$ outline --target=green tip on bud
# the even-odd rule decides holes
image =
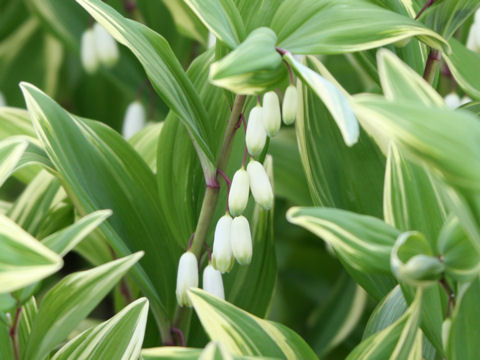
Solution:
[[[238,263],[242,265],[246,265],[250,264],[252,256],[252,241],[250,229],[248,221],[244,216],[238,216],[233,219],[231,227],[231,241],[232,251],[234,256]]]
[[[221,273],[217,270],[210,264],[204,269],[203,275],[203,279],[202,286],[204,290],[217,297],[224,300],[225,299],[223,282]]]
[[[265,93],[263,99],[263,124],[266,132],[269,137],[272,137],[276,135],[280,129],[281,125],[281,117],[279,100],[277,95],[274,91],[270,91]]]
[[[263,110],[261,106],[257,105],[251,110],[248,121],[246,136],[246,144],[249,154],[253,156],[257,156],[261,154],[265,146],[267,135],[264,127],[263,120]]]
[[[212,255],[212,263],[215,269],[219,270],[222,273],[229,272],[233,265],[233,259],[230,239],[232,219],[230,215],[226,214],[219,219],[215,228],[213,248]]]
[[[246,207],[248,202],[249,194],[249,177],[247,171],[243,168],[236,171],[234,175],[230,189],[228,200],[229,202],[229,209],[232,216],[238,216],[242,214]]]
[[[84,68],[87,73],[92,74],[98,70],[100,63],[96,48],[94,32],[90,27],[82,34],[81,43],[81,58],[82,64]]]
[[[298,107],[298,96],[296,87],[294,85],[290,85],[286,90],[283,101],[282,108],[282,117],[283,121],[286,125],[290,125],[294,123],[296,119],[297,115]]]
[[[267,174],[262,164],[255,160],[251,160],[247,166],[247,172],[249,176],[250,182],[250,187],[254,198],[257,203],[267,210],[271,209],[273,205],[273,192],[271,184]]]
[[[119,53],[118,48],[116,42],[113,37],[109,34],[103,26],[96,22],[93,26],[94,37],[95,39],[96,52],[100,61],[108,67],[113,67],[118,61],[119,57]]]
[[[196,256],[191,252],[187,251],[180,257],[177,274],[176,295],[179,306],[191,306],[191,302],[188,296],[188,289],[198,287],[198,264]]]

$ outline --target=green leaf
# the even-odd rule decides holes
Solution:
[[[97,228],[105,219],[112,215],[112,211],[108,210],[101,210],[90,214],[84,217],[70,226],[49,236],[42,240],[42,243],[47,247],[63,257],[71,250],[91,232]]]
[[[349,360],[374,359],[410,359],[410,356],[416,353],[415,349],[417,345],[416,341],[419,336],[421,342],[421,333],[418,329],[422,300],[422,291],[418,290],[415,300],[403,315],[391,325],[367,338],[351,352],[347,359]],[[412,359],[421,359],[421,352],[419,357],[413,355]]]
[[[181,347],[170,347],[166,347],[152,348],[142,350],[141,355],[143,360],[153,360],[157,359],[170,360],[178,359],[185,360],[197,360],[202,352],[202,349],[198,349]]]
[[[381,273],[386,274],[390,273],[390,254],[395,241],[400,234],[398,230],[378,219],[370,216],[361,215],[342,210],[329,208],[299,208],[293,207],[287,213],[287,218],[289,222],[303,227],[321,238],[332,246],[339,256],[355,269],[369,273]]]
[[[245,28],[240,14],[233,0],[186,0],[186,2],[209,30],[218,38],[226,44],[232,49],[239,45],[245,36]]]
[[[175,113],[186,127],[195,146],[205,174],[209,176],[215,175],[214,156],[208,131],[208,120],[206,111],[195,89],[176,58],[168,43],[163,37],[141,24],[126,19],[113,9],[100,0],[77,0],[95,19],[107,29],[116,40],[130,49],[142,64],[155,89],[165,102]]]
[[[261,27],[251,32],[245,40],[231,52],[220,60],[211,65],[210,70],[209,79],[214,85],[225,88],[233,92],[241,94],[256,95],[278,87],[287,76],[286,68],[282,62],[282,58],[275,48],[276,38],[276,34],[270,29],[266,27]]]
[[[480,280],[478,277],[469,284],[461,288],[455,308],[452,317],[452,321],[447,340],[446,348],[447,358],[450,360],[473,360],[478,358],[478,350],[476,346],[471,344],[476,344],[477,335],[480,333],[480,314],[478,310],[478,304],[480,300]]]
[[[258,318],[246,312],[199,289],[194,289],[188,292],[194,308],[211,340],[221,342],[227,350],[237,355],[251,355],[281,358],[296,358],[306,360],[318,358],[301,337],[291,330],[280,324]]]
[[[18,344],[22,355],[25,348],[29,338],[31,331],[33,323],[38,313],[38,309],[35,297],[32,296],[22,307],[19,319],[18,326]]]
[[[314,91],[305,84],[298,87],[299,97],[299,111],[297,117],[296,128],[299,151],[314,204],[319,206],[334,207],[380,217],[382,216],[382,200],[383,176],[385,169],[385,159],[374,143],[362,130],[357,143],[352,149],[345,146],[342,136],[331,116]],[[306,63],[314,70],[328,76],[324,73],[322,64],[309,56]]]
[[[349,100],[335,85],[314,71],[295,60],[291,54],[288,53],[284,55],[284,59],[289,63],[300,78],[323,102],[337,124],[347,146],[352,146],[358,141],[359,133],[359,125],[350,105]],[[310,58],[314,65],[317,60]]]
[[[7,139],[0,142],[0,187],[4,183],[9,176],[16,170],[17,166],[28,145],[28,144],[25,140],[12,138],[11,139]]]
[[[205,45],[208,32],[207,30],[200,20],[195,15],[189,7],[184,0],[164,0],[163,2],[170,12],[175,22],[177,28],[179,32],[187,36],[200,42]]]
[[[295,54],[330,54],[359,51],[379,47],[414,36],[428,45],[441,50],[446,45],[446,41],[439,35],[420,23],[406,16],[391,11],[363,0],[328,0],[324,1],[306,0],[294,1],[285,1],[276,13],[271,28],[278,33],[278,46],[288,50]]]
[[[450,39],[461,25],[475,12],[479,5],[478,0],[458,0],[454,1],[444,1],[440,3],[430,11],[426,11],[422,17],[425,17],[428,26],[447,39]]]
[[[10,360],[14,360],[14,356],[11,339],[9,333],[10,328],[9,327],[5,322],[1,321],[0,322],[0,353],[1,359]]]
[[[63,263],[62,259],[56,254],[43,245],[22,229],[12,221],[3,215],[0,215],[0,293],[12,292],[34,283],[56,272],[62,267]]]
[[[71,340],[60,349],[52,358],[52,360],[85,359],[116,359],[135,360],[139,358],[144,335],[148,312],[148,300],[145,298],[140,298],[130,304],[112,318],[100,324],[85,331]]]
[[[68,335],[99,303],[134,264],[142,257],[143,253],[139,252],[86,271],[74,273],[64,278],[45,295],[38,309],[38,313],[32,326],[31,334],[24,352],[24,357],[31,360],[44,359],[49,353],[53,349],[63,341]]]
[[[142,289],[149,298],[152,309],[157,316],[172,314],[175,306],[175,296],[172,290],[175,283],[175,272],[180,249],[173,240],[158,241],[162,233],[163,217],[158,204],[158,198],[154,175],[140,157],[117,132],[101,124],[76,118],[70,115],[51,99],[33,86],[24,84],[23,89],[35,128],[60,176],[62,183],[79,212],[83,215],[102,209],[111,209],[114,214],[100,228],[118,256],[124,256],[134,251],[145,250],[146,254],[141,265],[134,268],[133,273]]]
[[[149,166],[154,173],[156,171],[157,161],[157,147],[158,139],[160,135],[164,122],[159,123],[150,124],[140,131],[133,136],[129,141],[129,142],[136,151],[143,159]]]
[[[462,44],[452,37],[449,41],[452,51],[444,54],[444,58],[455,80],[463,90],[475,99],[480,100],[480,73],[476,71],[478,64],[480,61],[480,54],[475,53],[468,49]]]
[[[33,138],[35,135],[30,119],[28,112],[26,110],[12,107],[8,107],[0,107],[0,139],[4,139],[11,136],[18,135],[25,135]]]

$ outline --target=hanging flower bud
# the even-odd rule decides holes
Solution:
[[[252,109],[249,116],[246,135],[246,144],[249,154],[253,156],[257,156],[261,154],[264,148],[266,140],[267,135],[263,123],[262,114],[263,110],[261,106],[258,105]]]
[[[95,39],[93,30],[90,28],[83,33],[81,40],[81,58],[82,64],[87,73],[91,74],[97,71],[99,64],[99,59],[96,50]]]
[[[249,176],[250,182],[250,187],[254,198],[257,203],[267,210],[269,210],[273,205],[273,193],[269,178],[262,164],[255,160],[251,160],[247,167],[247,171]]]
[[[237,216],[242,214],[247,205],[249,196],[249,177],[247,172],[243,167],[237,171],[234,175],[230,189],[228,200],[229,204],[229,209],[232,216]]]
[[[224,300],[225,298],[224,294],[224,290],[221,272],[217,270],[210,264],[204,269],[203,276],[203,289],[211,294],[216,296]]]
[[[146,122],[146,117],[144,108],[140,101],[136,100],[128,105],[124,118],[122,132],[124,138],[128,139],[130,138],[144,127]]]
[[[4,95],[0,92],[0,107],[6,106],[7,105],[6,102]]]
[[[230,237],[231,231],[231,226],[232,220],[231,215],[227,214],[222,216],[217,223],[215,230],[212,257],[212,263],[215,269],[219,270],[222,273],[229,272],[233,265],[233,261]]]
[[[265,130],[268,136],[272,137],[277,134],[280,129],[281,125],[281,117],[279,101],[277,94],[273,91],[265,93],[263,100],[263,122]]]
[[[467,48],[475,52],[480,52],[480,10],[477,10],[475,14],[475,18],[473,23],[471,27],[470,28],[467,40]]]
[[[187,293],[190,288],[198,287],[198,265],[196,256],[191,252],[187,250],[180,258],[178,268],[177,276],[176,293],[177,301],[180,306],[191,306],[191,303]]]
[[[252,241],[250,229],[248,221],[244,216],[238,216],[233,219],[231,227],[231,239],[232,251],[234,256],[238,263],[242,265],[246,265],[250,264],[252,255]]]
[[[453,92],[449,94],[444,98],[446,106],[451,109],[455,109],[459,107],[461,105],[461,101],[458,95],[454,92]]]
[[[282,115],[283,121],[286,125],[290,125],[294,123],[297,115],[298,105],[298,99],[297,90],[294,85],[289,85],[285,93],[282,106]]]
[[[99,58],[102,63],[107,66],[110,67],[114,66],[118,61],[119,57],[119,53],[116,41],[114,39],[105,29],[103,26],[96,22],[93,27],[96,49]]]

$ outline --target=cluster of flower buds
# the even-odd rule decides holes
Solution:
[[[140,101],[136,100],[129,104],[127,108],[124,118],[122,130],[122,134],[124,138],[129,139],[139,131],[145,127],[146,121],[146,113],[144,108]]]
[[[470,29],[467,41],[467,48],[475,52],[480,52],[480,9],[478,9],[475,14],[474,22],[473,23]]]
[[[96,72],[101,64],[103,64],[108,67],[114,66],[117,62],[119,58],[119,53],[117,45],[113,38],[99,23],[95,23],[92,28],[89,28],[83,33],[81,41],[81,58],[83,66],[88,73],[92,73]]]
[[[467,96],[462,97],[461,99],[456,92],[452,92],[445,96],[444,100],[447,107],[451,109],[455,109],[473,100]]]

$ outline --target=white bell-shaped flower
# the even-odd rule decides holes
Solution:
[[[143,106],[140,101],[136,100],[128,105],[124,118],[122,132],[124,138],[128,139],[130,138],[139,131],[145,127],[146,121],[146,115],[145,110]]]
[[[198,287],[198,264],[196,256],[191,252],[187,250],[180,258],[178,268],[177,276],[176,293],[177,301],[180,306],[191,306],[190,300],[188,296],[188,289]]]
[[[262,114],[263,110],[261,106],[257,105],[250,111],[248,122],[246,134],[246,143],[247,149],[250,155],[257,156],[261,154],[265,146],[267,136],[263,122]]]
[[[95,42],[96,50],[99,60],[105,65],[109,67],[113,66],[118,62],[119,56],[119,52],[117,44],[113,37],[109,34],[103,26],[96,22],[93,27]]]
[[[265,130],[268,136],[272,137],[276,135],[280,129],[281,125],[281,116],[279,100],[277,95],[273,90],[264,94],[263,101],[263,122]]]
[[[231,235],[232,251],[234,256],[238,263],[242,265],[246,265],[250,264],[252,256],[252,239],[248,220],[243,216],[238,216],[233,219],[231,227]]]
[[[249,177],[247,172],[243,167],[236,171],[233,177],[228,199],[229,203],[229,209],[232,216],[237,216],[242,214],[247,205],[249,196]]]
[[[228,213],[219,219],[216,225],[214,236],[214,239],[212,255],[212,263],[215,269],[219,270],[222,273],[229,272],[233,265],[233,259],[230,239],[232,218]]]
[[[255,160],[251,160],[247,166],[247,171],[249,176],[250,182],[250,186],[252,194],[256,202],[268,211],[273,205],[273,193],[271,184],[267,174],[262,164]]]
[[[0,92],[0,107],[6,106],[7,104],[6,105],[6,100],[2,92]]]
[[[97,53],[94,34],[93,29],[89,28],[82,34],[81,43],[81,58],[82,64],[87,73],[91,74],[97,71],[100,64],[100,61]]]
[[[223,282],[221,272],[217,270],[210,264],[203,270],[203,280],[202,285],[203,289],[211,294],[216,296],[224,300],[225,299]]]
[[[297,115],[298,107],[298,96],[296,87],[293,85],[289,85],[285,92],[285,93],[282,105],[282,117],[283,121],[286,125],[290,125],[294,123],[296,119]]]
[[[461,101],[457,93],[453,92],[451,93],[450,93],[444,98],[446,106],[451,109],[455,109],[459,107],[461,105]]]

